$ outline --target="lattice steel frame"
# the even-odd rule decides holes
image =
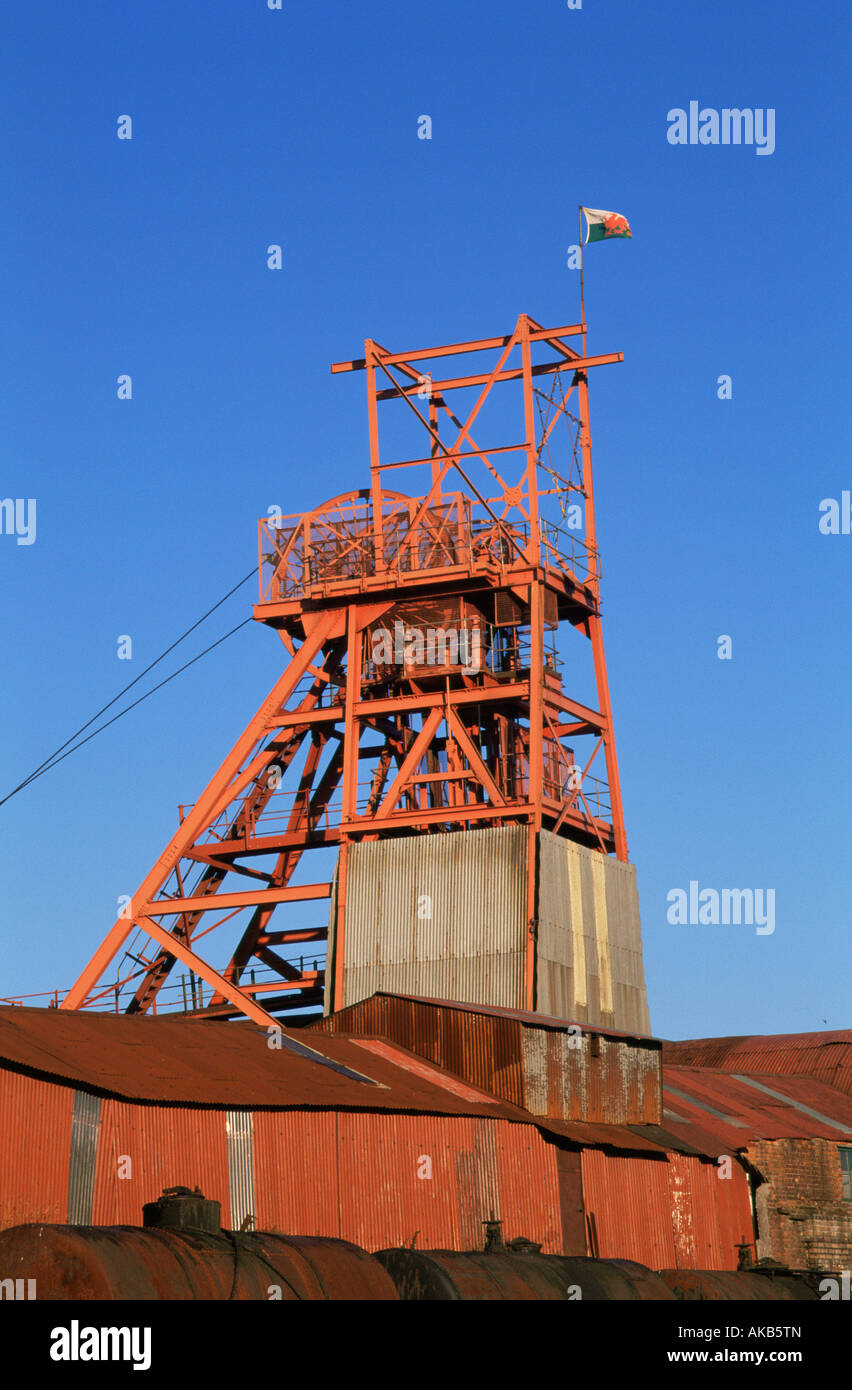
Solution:
[[[156,1011],[158,994],[177,962],[209,984],[213,996],[202,1012],[270,1024],[273,1014],[320,1002],[324,973],[297,968],[274,949],[327,939],[326,927],[270,930],[270,918],[282,903],[332,897],[332,882],[291,882],[307,850],[338,846],[337,908],[331,1001],[342,999],[347,869],[351,844],[364,839],[520,823],[528,827],[526,1007],[535,1008],[535,837],[543,827],[625,860],[627,851],[601,625],[587,374],[590,367],[622,361],[621,353],[585,354],[585,323],[546,329],[524,314],[509,335],[396,354],[367,339],[363,358],[331,365],[332,373],[366,372],[371,480],[369,490],[345,494],[305,515],[259,522],[260,596],[253,615],[278,631],[290,657],[285,670],[174,835],[59,1007],[108,1007],[121,990],[133,989],[127,1012]],[[391,683],[377,675],[366,647],[377,623],[392,618],[402,599],[444,604],[450,614],[494,598],[522,607],[529,649],[499,670],[492,646],[489,665],[472,674],[455,665],[434,672],[405,665]],[[598,709],[571,699],[545,658],[545,633],[564,621],[590,640]],[[498,385],[514,382],[521,386],[524,433],[518,442],[480,449],[470,433]],[[379,404],[403,401],[428,441],[427,450],[404,460],[384,461],[380,455]],[[204,935],[250,907],[251,914],[227,966],[220,972],[206,961],[201,943]],[[545,499],[583,498],[586,539],[569,538],[541,514]],[[416,498],[388,490],[384,478],[391,469],[426,471],[426,489]],[[566,788],[557,769],[574,767],[566,738],[596,739],[591,757]],[[475,353],[487,354],[487,370],[435,378],[444,361]],[[567,476],[548,463],[556,426],[567,426],[571,457]],[[589,793],[589,767],[602,750],[606,770],[605,815]],[[457,419],[445,397],[462,390],[477,393],[464,421]],[[282,825],[271,809],[284,779],[297,776]],[[275,980],[248,984],[244,977],[253,959],[273,971]],[[130,968],[108,980],[104,978],[122,949]],[[369,794],[358,793],[360,764],[370,772]],[[134,932],[149,944],[131,955],[127,943]],[[242,880],[238,891],[220,891],[231,874]],[[274,865],[259,871],[252,863],[274,854]],[[504,476],[518,455],[522,464],[517,478]],[[460,481],[459,491],[446,492],[449,475]],[[545,347],[552,355],[543,363],[532,360]],[[440,436],[445,420],[452,426],[452,439]],[[368,730],[382,741],[364,744]]]

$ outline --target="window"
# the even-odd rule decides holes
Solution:
[[[839,1151],[840,1155],[842,1180],[842,1195],[844,1200],[852,1201],[852,1147],[840,1147]]]

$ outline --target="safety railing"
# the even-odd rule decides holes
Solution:
[[[377,553],[380,547],[384,570],[393,584],[437,569],[490,570],[528,564],[534,558],[586,583],[599,577],[598,552],[564,526],[548,521],[540,522],[540,555],[530,556],[530,524],[497,520],[483,504],[475,503],[460,493],[423,511],[419,499],[389,502],[383,512],[378,538],[369,501],[360,498],[332,511],[259,522],[259,592],[261,604],[295,599],[317,588],[326,592],[336,587],[361,587],[377,572]]]
[[[285,981],[274,969],[264,966],[248,967],[243,969],[238,986],[263,1004],[266,996],[308,988],[322,988],[327,961],[327,949],[325,941],[319,940],[309,953],[287,954],[285,948],[277,947],[277,953],[300,972],[301,980]],[[214,996],[213,988],[192,971],[174,972],[170,979],[160,987],[151,1009],[152,1014],[190,1014],[209,1007]],[[80,1008],[93,1012],[123,1013],[132,999],[143,972],[141,968],[136,976],[113,987],[108,984],[99,985],[95,1001],[84,1003]],[[57,1008],[68,992],[65,988],[37,993],[0,998],[0,1005]],[[321,931],[327,930],[327,923],[322,923]]]

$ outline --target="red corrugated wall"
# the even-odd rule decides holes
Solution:
[[[256,1228],[286,1234],[338,1236],[338,1179],[335,1161],[337,1117],[334,1112],[265,1111],[255,1113],[253,1118],[254,1168],[256,1200]]]
[[[69,1162],[74,1090],[0,1068],[0,1176],[0,1228],[32,1222],[66,1223],[68,1212]]]
[[[460,1117],[357,1113],[256,1112],[254,1132],[258,1227],[346,1238],[372,1250],[411,1241],[417,1233],[418,1248],[482,1249],[485,1222],[492,1211],[503,1220],[505,1238],[523,1235],[541,1243],[545,1252],[558,1253],[563,1249],[556,1151],[534,1128],[505,1121]]]
[[[729,1167],[706,1162],[695,1156],[669,1153],[672,1194],[682,1193],[677,1206],[687,1214],[676,1232],[681,1256],[678,1266],[709,1269],[736,1269],[738,1258],[737,1244],[753,1241],[753,1220],[747,1174],[735,1160],[730,1163],[730,1177],[719,1176]]]
[[[502,1219],[505,1239],[523,1235],[540,1243],[547,1254],[563,1251],[563,1217],[577,1205],[576,1181],[570,1193],[560,1190],[558,1146],[545,1140],[535,1127],[496,1118],[305,1110],[253,1113],[256,1228],[343,1237],[371,1250],[416,1240],[420,1248],[480,1249],[490,1213]],[[753,1235],[746,1173],[735,1163],[727,1180],[712,1163],[673,1152],[661,1160],[585,1149],[581,1158],[584,1209],[594,1215],[600,1256],[635,1259],[653,1268],[736,1269],[738,1242]],[[197,1186],[221,1203],[223,1226],[231,1225],[225,1110],[146,1105],[103,1099],[95,1178],[93,1220],[97,1224],[141,1224],[141,1207],[171,1185]],[[0,1070],[0,1176],[0,1226],[29,1221],[66,1222],[73,1089]],[[568,1243],[577,1254],[577,1231]]]
[[[736,1246],[741,1239],[751,1240],[752,1221],[747,1178],[743,1169],[734,1162],[730,1178],[720,1178],[718,1167],[695,1156],[669,1153],[666,1161],[630,1156],[616,1156],[588,1148],[581,1156],[585,1213],[594,1213],[601,1258],[630,1258],[654,1268],[736,1269],[738,1257]]]
[[[666,1161],[634,1156],[611,1155],[595,1149],[587,1149],[582,1152],[581,1166],[586,1217],[593,1216],[598,1240],[599,1257],[633,1259],[654,1269],[677,1267],[671,1215],[667,1166]]]
[[[179,1185],[200,1186],[206,1197],[220,1201],[223,1227],[230,1224],[229,1185],[225,1110],[208,1110],[186,1107],[149,1106],[103,1099],[94,1186],[93,1223],[142,1225],[142,1205],[159,1197],[164,1188]],[[130,1177],[119,1177],[119,1172],[126,1167],[121,1158],[126,1155],[131,1160]]]

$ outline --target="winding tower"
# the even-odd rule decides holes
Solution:
[[[588,395],[588,369],[623,360],[620,353],[587,355],[585,323],[547,329],[523,314],[510,334],[401,353],[367,339],[363,358],[332,364],[332,373],[365,373],[371,484],[297,516],[270,515],[259,522],[259,597],[253,616],[277,632],[286,653],[283,672],[195,804],[181,808],[178,829],[60,1006],[114,1008],[137,1014],[175,1006],[203,1016],[246,1017],[262,1024],[320,1005],[331,1013],[379,989],[539,1012],[639,1033],[649,1033],[635,874],[628,858],[602,634]],[[393,402],[395,452],[410,425],[415,439],[405,457],[386,457],[378,422]]]

